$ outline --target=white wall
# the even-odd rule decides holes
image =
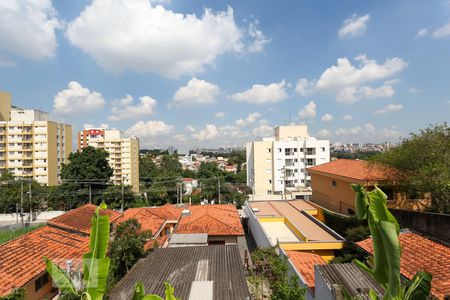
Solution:
[[[246,202],[244,207],[243,207],[245,212],[248,217],[248,227],[258,247],[265,248],[267,248],[272,247],[268,238],[261,226],[256,216],[253,212],[248,202]]]

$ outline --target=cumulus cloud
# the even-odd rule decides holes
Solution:
[[[309,103],[304,106],[304,108],[299,111],[298,115],[302,118],[312,118],[316,116],[316,104],[312,101],[309,102]]]
[[[421,92],[420,89],[416,88],[418,87],[412,86],[409,88],[408,89],[408,93],[413,94],[419,94]]]
[[[262,31],[258,28],[259,24],[258,20],[253,22],[250,22],[248,28],[248,34],[253,40],[249,47],[249,52],[263,52],[264,50],[265,45],[271,41],[271,39],[267,38]]]
[[[212,124],[207,124],[205,127],[197,132],[193,133],[192,136],[195,139],[199,141],[208,141],[213,140],[218,136],[219,132],[216,126]]]
[[[417,32],[415,37],[417,38],[421,38],[428,35],[429,33],[429,29],[427,28],[422,28],[417,31],[419,32]]]
[[[226,116],[225,112],[218,112],[214,114],[214,117],[220,119],[224,118]]]
[[[191,132],[195,132],[196,130],[197,129],[193,126],[189,124],[185,127],[185,129],[186,131]]]
[[[441,27],[440,27],[433,31],[432,36],[432,37],[437,39],[442,38],[444,38],[450,36],[450,22],[449,22]]]
[[[333,120],[333,116],[331,114],[327,113],[325,114],[321,117],[322,122],[323,121],[326,122],[328,122]]]
[[[274,134],[274,130],[273,127],[270,126],[265,124],[261,124],[253,129],[252,132],[255,137],[269,137],[273,135]]]
[[[176,106],[188,105],[195,104],[209,104],[214,102],[216,97],[220,94],[220,88],[216,85],[208,82],[204,80],[200,80],[194,77],[187,83],[187,85],[179,88],[175,93],[171,105]]]
[[[243,51],[243,35],[242,31],[235,22],[232,8],[228,7],[227,11],[215,12],[206,8],[202,16],[198,17],[194,14],[181,14],[167,9],[160,5],[154,5],[147,0],[93,0],[91,4],[85,8],[77,18],[68,24],[67,35],[70,42],[95,59],[102,68],[115,73],[119,73],[127,69],[139,72],[154,72],[167,77],[177,77],[181,75],[191,75],[203,70],[205,66],[213,64],[217,57],[225,53]]]
[[[295,90],[296,93],[301,96],[308,96],[311,92],[311,90],[314,86],[314,82],[312,82],[304,78],[300,78],[302,79],[299,79],[296,85]]]
[[[379,129],[371,123],[368,123],[363,125],[349,128],[337,128],[334,135],[339,136],[340,139],[344,139],[348,141],[359,141],[382,142],[390,140],[395,140],[401,136],[401,132],[398,131],[392,128],[385,128]]]
[[[104,123],[99,125],[100,126],[95,126],[92,124],[86,123],[88,124],[84,124],[83,127],[84,129],[95,128],[109,129],[109,125]]]
[[[75,81],[68,82],[68,88],[57,93],[54,98],[54,114],[59,115],[68,115],[82,113],[93,112],[96,110],[101,109],[105,105],[105,101],[103,97],[100,93],[93,91],[92,92],[87,88],[84,87],[79,83]]]
[[[139,98],[139,102],[137,105],[133,105],[133,96],[127,95],[121,99],[117,99],[112,101],[112,107],[111,111],[112,115],[108,119],[112,121],[115,121],[127,119],[136,119],[142,117],[151,115],[155,113],[155,109],[157,101],[149,96],[144,96]]]
[[[326,129],[323,129],[319,131],[317,135],[317,137],[322,138],[326,138],[330,137],[332,133],[330,133],[332,132]]]
[[[348,18],[344,21],[341,27],[338,32],[339,36],[342,38],[348,38],[355,37],[361,35],[365,32],[367,25],[367,24],[370,19],[370,15],[368,14],[367,14],[363,16],[358,16],[357,14],[353,14]]]
[[[344,115],[342,118],[343,120],[348,121],[352,120],[352,115]]]
[[[172,132],[174,126],[170,124],[165,123],[164,121],[151,120],[149,121],[140,121],[136,123],[125,132],[129,135],[136,136],[142,138],[154,137],[157,136],[166,135]]]
[[[399,104],[389,104],[380,109],[375,111],[374,113],[377,114],[385,114],[391,112],[398,111],[403,109],[403,105]]]
[[[253,113],[249,113],[246,119],[239,119],[235,121],[235,124],[238,126],[247,126],[254,123],[257,119],[261,117],[261,114],[257,113],[259,112],[255,112]]]
[[[42,0],[38,1],[28,0],[10,0],[8,1],[0,1],[0,48],[7,50],[30,59],[38,60],[53,57],[56,50],[57,44],[55,31],[63,26],[58,19],[57,13],[50,0]]]
[[[246,102],[256,104],[260,104],[273,103],[281,101],[287,98],[288,96],[285,90],[286,86],[286,83],[283,79],[280,83],[272,83],[268,85],[255,84],[249,89],[245,91],[240,93],[236,93],[230,96],[233,100],[241,102]]]

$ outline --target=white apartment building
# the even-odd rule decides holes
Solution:
[[[62,164],[66,162],[68,157],[72,150],[72,126],[48,120],[48,113],[37,110],[19,108],[11,105],[11,94],[4,92],[0,92],[0,174],[4,172],[11,172],[14,176],[29,179],[34,179],[39,183],[45,185],[55,185],[59,183],[59,174]]]
[[[111,180],[116,184],[132,185],[132,191],[139,192],[139,141],[137,137],[122,138],[120,130],[111,130],[100,128],[90,128],[79,132],[78,135],[78,149],[80,150],[85,147],[90,146],[103,149],[109,154],[108,161],[114,172]]]
[[[310,186],[310,175],[308,175],[306,168],[312,166],[322,164],[330,161],[329,140],[318,140],[308,135],[307,130],[307,126],[301,125],[293,126],[280,126],[275,128],[275,137],[271,138],[264,138],[263,141],[258,141],[247,143],[246,147],[247,167],[247,184],[252,190],[254,196],[271,197],[268,195],[285,195],[290,192],[297,191],[302,188]]]

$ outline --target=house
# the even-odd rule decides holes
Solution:
[[[237,244],[240,240],[245,239],[244,235],[245,235],[236,206],[229,204],[220,204],[218,205],[195,205],[187,206],[187,209],[183,211],[181,218],[174,231],[177,234],[191,234],[206,233],[208,236],[208,244]]]
[[[193,190],[197,188],[198,186],[198,181],[197,179],[189,178],[183,178],[183,188],[184,194],[188,195],[192,194]]]
[[[46,270],[45,264],[43,260],[44,256],[55,262],[65,269],[70,260],[74,266],[81,264],[82,255],[89,251],[89,238],[91,223],[91,219],[97,206],[91,204],[87,204],[48,221],[47,225],[43,227],[30,232],[15,239],[0,245],[0,297],[10,294],[14,289],[23,288],[26,292],[26,299],[37,300],[51,298],[57,294],[57,290],[53,288],[52,281]],[[121,214],[112,210],[101,210],[100,214],[107,214],[110,218],[109,222],[113,225],[121,215]]]
[[[236,173],[237,171],[237,166],[235,165],[228,165],[224,166],[224,171],[228,173]]]
[[[160,248],[156,249],[146,257],[138,261],[110,292],[110,300],[131,300],[136,282],[142,282],[147,293],[153,293],[164,297],[164,282],[171,284],[174,288],[176,298],[190,300],[202,299],[209,300],[227,300],[231,299],[238,300],[250,299],[244,268],[240,259],[239,249],[238,245],[223,245],[211,247],[186,247]]]
[[[275,200],[273,201],[247,201],[244,207],[244,211],[248,218],[248,227],[258,247],[264,248],[277,246],[284,251],[301,251],[318,255],[325,263],[334,258],[335,250],[342,249],[345,241],[343,237],[338,234],[316,218],[319,212],[316,208],[306,201],[302,200],[293,200],[287,201]]]
[[[421,235],[408,231],[401,231],[399,237],[401,249],[400,272],[406,279],[411,280],[416,272],[422,270],[431,273],[433,277],[431,291],[432,295],[440,299],[448,299],[450,296],[450,247],[441,243],[429,239]],[[367,239],[359,242],[356,244],[367,252],[373,254],[372,238]]]
[[[179,221],[181,214],[181,210],[182,209],[170,204],[166,204],[158,207],[153,207],[131,208],[126,210],[119,222],[123,222],[133,218],[137,220],[141,225],[141,230],[149,230],[152,234],[152,238],[148,240],[144,247],[146,251],[153,248],[156,243],[162,246],[164,246],[168,238],[172,233],[175,226]]]
[[[361,184],[367,187],[371,187],[376,184],[385,182],[389,180],[389,176],[386,169],[376,165],[372,165],[367,162],[362,160],[339,159],[334,161],[313,167],[307,169],[311,177],[312,197],[311,201],[329,210],[348,215],[353,215],[355,212],[355,194],[351,188],[351,184]],[[392,200],[392,191],[384,187],[383,190]]]

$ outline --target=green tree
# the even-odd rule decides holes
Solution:
[[[450,213],[450,127],[445,123],[439,125],[435,125],[415,133],[411,133],[409,137],[403,140],[400,146],[391,149],[385,153],[375,156],[372,160],[377,163],[380,163],[396,170],[395,177],[396,183],[396,187],[408,193],[431,193],[431,211],[442,213]]]
[[[139,159],[139,172],[141,179],[144,183],[150,182],[153,180],[150,180],[159,177],[160,172],[156,164],[152,161],[152,156],[147,154],[147,155]]]
[[[202,162],[199,168],[198,172],[198,176],[200,179],[209,178],[219,177],[223,176],[223,171],[219,169],[218,165],[214,162]]]
[[[116,231],[115,238],[112,242],[110,247],[109,254],[111,258],[111,265],[108,278],[108,285],[110,288],[124,276],[139,259],[145,256],[144,246],[146,242],[153,234],[149,231],[142,231],[140,223],[135,219],[130,219],[124,222],[123,222],[117,226]]]
[[[110,208],[115,209],[122,208],[122,186],[116,185],[110,185],[103,191],[102,195],[102,199]],[[135,199],[135,196],[131,189],[131,186],[123,185],[123,208],[126,209],[133,207],[133,203]]]
[[[20,289],[16,289],[11,293],[8,295],[0,297],[0,300],[25,300],[26,296],[26,292],[25,289],[21,288]]]
[[[157,182],[152,184],[148,190],[147,194],[149,203],[152,205],[158,205],[167,203],[168,199],[168,193],[167,189],[164,185],[163,183],[157,183]]]
[[[160,166],[160,177],[166,177],[164,178],[175,177],[180,176],[182,172],[182,167],[179,161],[178,160],[178,156],[175,154],[171,155],[163,155],[162,158]]]

